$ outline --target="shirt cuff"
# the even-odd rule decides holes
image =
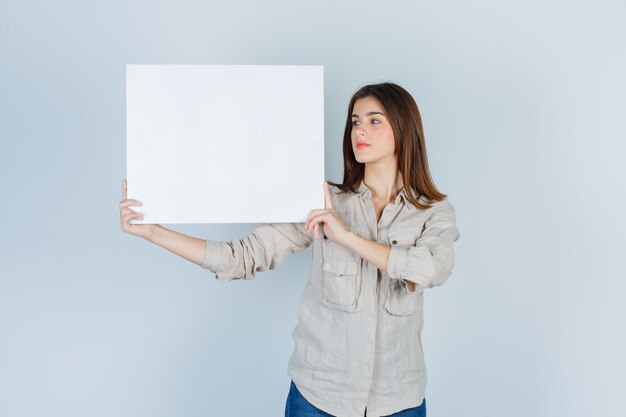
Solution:
[[[216,273],[219,269],[221,265],[223,257],[224,246],[223,242],[218,241],[206,240],[206,248],[203,261],[201,266],[204,268]]]
[[[387,274],[390,278],[399,280],[402,287],[409,293],[419,292],[425,288],[424,286],[414,280],[408,279],[406,271],[407,267],[407,258],[409,249],[405,247],[391,246],[387,262]],[[407,285],[406,281],[410,281],[413,285]]]
[[[395,246],[391,246],[387,261],[387,273],[390,278],[397,279],[404,279],[402,272],[404,266],[403,261],[407,251],[406,249],[401,247]]]

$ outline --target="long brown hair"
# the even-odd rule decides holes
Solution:
[[[394,83],[381,83],[363,86],[352,96],[349,105],[343,140],[344,172],[343,183],[339,184],[327,180],[330,185],[336,186],[343,192],[350,191],[357,192],[356,187],[364,178],[365,164],[357,162],[353,150],[351,141],[352,121],[352,114],[354,105],[357,100],[367,97],[373,97],[378,100],[385,110],[385,114],[391,125],[395,142],[395,155],[409,201],[419,209],[426,209],[431,207],[430,203],[442,200],[448,196],[437,190],[431,177],[428,164],[421,116],[415,100],[405,89]],[[418,201],[421,195],[426,202]]]

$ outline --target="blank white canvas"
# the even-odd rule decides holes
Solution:
[[[324,150],[323,66],[230,65],[126,65],[127,130],[127,166],[128,198],[140,200],[142,206],[133,210],[142,214],[144,219],[132,223],[232,223],[305,222],[311,209],[323,208]]]

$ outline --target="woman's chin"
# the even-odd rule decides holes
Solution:
[[[365,158],[355,156],[355,158],[356,162],[361,163],[365,163],[367,162]]]

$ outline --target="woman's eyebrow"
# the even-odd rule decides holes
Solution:
[[[374,111],[373,111],[365,114],[365,116],[370,116],[375,114],[379,114],[383,116],[385,116],[382,112]],[[351,116],[354,117],[359,118],[359,116],[355,113]]]

